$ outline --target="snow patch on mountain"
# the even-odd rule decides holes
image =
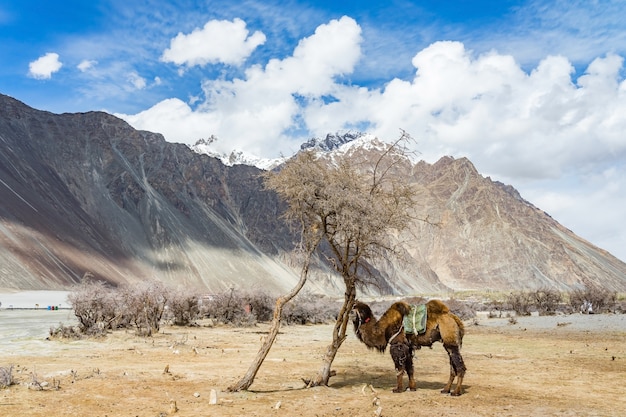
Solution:
[[[330,133],[323,138],[311,138],[300,146],[300,151],[312,150],[324,155],[332,159],[337,156],[350,153],[356,150],[363,150],[367,151],[374,150],[383,151],[390,145],[382,141],[372,134],[354,131]],[[212,145],[217,139],[211,136],[209,139],[200,139],[193,145],[189,147],[197,153],[204,154],[214,157],[222,161],[226,166],[243,165],[254,166],[263,170],[271,170],[282,164],[293,156],[274,158],[261,158],[241,150],[234,150],[228,154],[215,151]]]
[[[195,144],[189,147],[198,154],[204,154],[219,159],[223,164],[228,166],[241,165],[247,165],[256,167],[263,170],[270,170],[284,163],[288,158],[285,157],[269,159],[271,158],[261,158],[240,150],[234,150],[228,154],[216,152],[211,145],[215,139],[208,138],[210,139],[200,139]]]

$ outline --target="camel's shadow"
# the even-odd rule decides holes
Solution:
[[[353,387],[367,387],[371,385],[374,390],[381,392],[392,392],[396,386],[393,380],[387,381],[388,376],[377,376],[366,378],[355,376],[343,377],[329,383],[328,388],[339,389]],[[301,387],[292,387],[272,389],[251,389],[247,391],[260,394],[287,392],[292,391],[302,391],[317,388],[315,387],[309,387],[303,382]],[[431,391],[438,392],[444,387],[444,384],[438,382],[422,381],[417,381],[417,390]],[[471,385],[464,386],[464,391],[471,390]],[[367,388],[366,392],[370,392],[370,388]]]

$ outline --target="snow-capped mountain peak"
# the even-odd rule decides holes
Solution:
[[[313,150],[323,154],[330,154],[329,156],[350,152],[357,148],[368,149],[383,149],[387,146],[373,135],[367,133],[352,131],[348,131],[343,133],[329,133],[323,138],[312,138],[301,145],[300,150]],[[197,153],[204,154],[220,159],[226,166],[241,165],[246,165],[255,166],[260,169],[265,170],[271,170],[284,162],[291,157],[269,158],[261,158],[253,155],[241,150],[233,150],[228,154],[215,151],[212,146],[216,139],[213,136],[208,139],[200,139],[193,145],[189,147]]]

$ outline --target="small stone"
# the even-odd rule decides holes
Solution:
[[[215,389],[211,389],[210,395],[209,404],[213,405],[217,404],[217,392]]]
[[[194,397],[199,398],[200,397],[200,393],[196,392],[192,395],[194,395]]]

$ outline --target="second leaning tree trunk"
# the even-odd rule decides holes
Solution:
[[[316,239],[306,251],[304,258],[299,280],[295,287],[288,293],[277,299],[274,310],[273,317],[268,334],[265,339],[254,360],[246,373],[239,382],[226,389],[231,392],[246,390],[251,386],[257,373],[270,350],[278,334],[282,317],[282,313],[284,306],[296,296],[303,287],[307,279],[311,258],[319,239]]]
[[[356,287],[353,285],[345,292],[344,303],[339,313],[333,329],[333,335],[332,342],[328,345],[322,360],[322,364],[316,376],[310,380],[304,380],[308,387],[324,385],[326,387],[329,383],[330,377],[334,375],[331,367],[334,360],[339,349],[345,340],[351,311],[354,305],[356,298]]]

